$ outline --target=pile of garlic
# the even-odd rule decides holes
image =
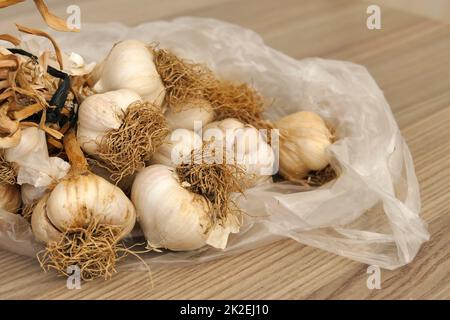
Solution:
[[[230,234],[239,232],[242,221],[233,215],[219,222],[213,221],[207,195],[193,192],[189,187],[189,183],[180,179],[176,170],[179,165],[192,160],[193,153],[206,147],[216,150],[226,150],[227,160],[242,167],[250,182],[246,188],[273,182],[272,177],[277,174],[292,182],[300,182],[312,171],[319,171],[331,164],[327,149],[333,142],[333,136],[324,120],[317,114],[310,112],[299,112],[275,121],[273,128],[279,131],[279,148],[259,130],[251,125],[234,118],[217,119],[215,111],[206,99],[189,100],[176,110],[168,106],[165,100],[166,88],[155,64],[152,52],[145,43],[135,40],[127,40],[116,44],[105,58],[90,72],[93,94],[80,101],[77,125],[65,137],[65,150],[70,164],[62,158],[49,156],[45,132],[35,127],[23,128],[19,134],[10,136],[13,144],[3,143],[2,147],[7,159],[17,170],[17,184],[21,186],[21,194],[18,186],[0,182],[0,208],[16,214],[22,202],[27,205],[34,205],[31,221],[31,227],[37,240],[44,243],[58,242],[64,233],[75,228],[87,228],[93,221],[121,227],[121,232],[114,241],[119,241],[132,232],[137,221],[147,240],[149,249],[194,250],[207,246],[224,249],[227,245]],[[127,177],[127,187],[116,185],[105,170],[101,177],[89,171],[85,154],[94,160],[98,158],[100,144],[108,133],[123,128],[124,113],[137,103],[152,104],[165,120],[165,139],[152,150],[144,150],[150,156],[145,159],[145,166]],[[84,63],[78,55],[72,55],[73,68],[84,67]],[[72,72],[74,78],[78,72]]]

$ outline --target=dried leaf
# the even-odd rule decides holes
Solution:
[[[14,5],[18,3],[24,2],[24,0],[0,0],[0,8],[3,8]]]
[[[20,45],[21,41],[21,40],[9,34],[0,34],[0,40],[6,41],[11,43],[15,45],[16,46]]]
[[[44,109],[43,106],[37,103],[25,107],[22,109],[13,113],[15,119],[19,121],[23,120],[39,112]]]
[[[62,19],[56,16],[50,12],[47,6],[43,0],[34,0],[36,6],[44,20],[47,24],[50,27],[58,31],[73,32],[77,32],[80,30],[75,28],[73,29],[67,27],[67,22]]]
[[[47,33],[41,30],[37,29],[30,28],[17,24],[16,23],[16,27],[17,27],[19,31],[29,34],[44,37],[50,40],[55,50],[56,57],[61,70],[63,70],[63,61],[61,51],[58,45],[54,39]]]

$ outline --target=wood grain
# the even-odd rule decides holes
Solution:
[[[450,157],[450,26],[382,6],[382,30],[370,31],[365,26],[367,3],[349,0],[327,1],[309,1],[287,0],[281,1],[259,0],[237,1],[230,0],[210,1],[205,0],[183,1],[127,1],[85,0],[75,2],[81,5],[83,21],[102,21],[115,20],[132,25],[148,20],[170,18],[181,15],[208,16],[240,24],[259,32],[269,45],[294,57],[318,56],[327,58],[350,60],[366,66],[384,91],[402,131],[412,151],[421,188],[423,205],[422,216],[428,224],[431,238],[421,249],[415,260],[409,265],[394,271],[382,271],[382,287],[379,291],[366,289],[367,266],[323,251],[286,240],[244,253],[205,264],[180,267],[152,267],[154,286],[150,286],[145,272],[122,271],[110,281],[96,281],[83,284],[82,290],[68,290],[64,279],[43,273],[33,259],[0,250],[0,298],[65,299],[325,299],[450,299],[450,237],[449,233]],[[13,12],[0,12],[0,30],[7,30],[14,21],[33,27],[43,26],[29,3]],[[66,6],[75,1],[47,1],[57,14],[64,15]]]

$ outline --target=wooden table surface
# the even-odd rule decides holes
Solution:
[[[151,20],[171,18],[184,15],[220,18],[250,28],[260,33],[269,45],[296,58],[311,56],[348,60],[365,65],[383,90],[412,152],[420,185],[423,204],[422,217],[428,224],[432,239],[424,245],[412,263],[394,271],[382,270],[381,290],[370,290],[366,288],[367,266],[317,249],[286,240],[244,253],[205,264],[181,267],[169,266],[152,267],[154,286],[149,288],[145,272],[121,272],[109,281],[96,281],[83,284],[81,290],[68,290],[64,279],[42,272],[35,260],[0,250],[0,298],[114,299],[119,298],[144,299],[349,299],[450,299],[450,228],[449,202],[450,191],[450,25],[391,9],[382,6],[382,30],[370,30],[366,28],[366,10],[368,3],[350,0],[316,1],[286,0],[282,1],[262,0],[120,1],[93,0],[71,1],[47,1],[55,12],[64,16],[67,5],[75,3],[80,4],[83,22],[119,21],[131,25]],[[42,28],[39,18],[29,2],[0,12],[0,34],[11,29],[14,22]]]

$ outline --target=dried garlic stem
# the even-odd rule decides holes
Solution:
[[[64,145],[66,153],[71,164],[71,173],[74,175],[78,174],[82,174],[88,172],[88,164],[86,159],[76,138],[75,132],[73,129],[68,132],[64,138]]]

